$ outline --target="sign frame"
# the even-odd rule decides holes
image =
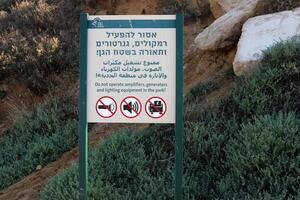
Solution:
[[[88,18],[88,13],[80,13],[80,83],[79,106],[79,200],[88,200],[88,133],[87,110],[87,52]],[[182,200],[183,196],[183,186],[182,188],[183,180],[183,130],[184,132],[183,123],[183,38],[184,40],[183,31],[183,27],[184,21],[183,14],[180,10],[176,15],[176,27],[175,25],[176,31],[176,102],[175,131],[175,200]]]

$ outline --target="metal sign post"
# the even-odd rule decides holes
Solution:
[[[183,140],[182,142],[183,134],[183,38],[183,15],[181,12],[176,14],[176,113],[175,132],[176,136],[175,137],[175,190],[175,200],[181,200],[183,193],[182,183],[183,169]]]
[[[80,17],[80,87],[79,118],[79,200],[87,200],[88,192],[88,133],[87,126],[89,122],[98,123],[175,123],[175,200],[181,200],[183,192],[182,186],[183,166],[183,146],[182,142],[183,132],[183,14],[179,13],[175,15],[154,15],[92,16],[82,13]]]
[[[88,147],[87,112],[87,57],[87,14],[81,12],[80,17],[80,91],[79,114],[79,200],[87,200],[87,193],[88,171]]]

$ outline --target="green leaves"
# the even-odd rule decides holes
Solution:
[[[77,143],[77,122],[75,118],[73,120],[70,116],[72,116],[71,109],[69,113],[64,112],[69,105],[65,105],[66,101],[53,100],[40,106],[34,111],[30,113],[26,113],[19,121],[6,132],[4,136],[0,138],[0,188],[3,188],[14,183],[30,173],[39,165],[45,165],[52,161],[56,160],[64,152],[68,150]]]
[[[300,121],[293,113],[287,114],[279,113],[279,114],[270,116],[270,115],[255,118],[254,122],[252,123],[243,124],[236,138],[230,142],[226,149],[228,160],[228,165],[230,169],[230,175],[239,185],[236,193],[240,194],[245,193],[249,194],[253,193],[253,198],[258,198],[258,194],[262,192],[268,193],[271,196],[281,196],[285,199],[288,198],[292,198],[294,194],[297,194],[297,187],[300,183],[299,177],[300,173],[297,168],[300,164]]]
[[[274,199],[299,199],[300,172],[298,168],[300,164],[300,92],[299,57],[300,43],[298,39],[292,39],[291,41],[279,43],[265,52],[265,56],[259,69],[251,74],[240,78],[227,98],[214,106],[208,107],[203,106],[203,97],[219,88],[212,82],[205,82],[192,89],[186,98],[186,109],[190,109],[186,117],[185,127],[184,158],[184,199],[194,200],[227,199],[259,200]],[[131,130],[120,130],[101,141],[91,154],[89,162],[90,182],[89,195],[90,199],[120,199],[124,200],[157,199],[173,199],[174,189],[174,134],[173,127],[169,125],[155,125],[141,131]],[[70,199],[77,199],[78,191],[75,181],[78,173],[76,166],[60,173],[52,178],[41,194],[40,199],[44,200],[69,198]]]

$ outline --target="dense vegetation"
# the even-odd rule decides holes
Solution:
[[[60,155],[74,146],[77,142],[77,109],[73,101],[77,99],[73,94],[73,99],[67,97],[70,93],[77,94],[64,88],[63,94],[56,96],[61,93],[60,89],[68,84],[60,80],[65,78],[68,82],[72,82],[72,78],[76,76],[78,67],[79,35],[79,22],[80,0],[54,0],[0,0],[0,83],[6,85],[15,84],[24,85],[38,96],[48,95],[45,99],[51,99],[38,106],[37,106],[33,100],[34,110],[21,116],[13,116],[17,119],[15,124],[10,125],[9,129],[3,133],[0,138],[0,190],[14,183],[30,173],[39,165],[45,165],[52,161],[58,159]],[[66,72],[63,77],[57,78],[62,72]],[[22,99],[22,94],[18,97]],[[16,107],[22,106],[17,104]]]
[[[48,92],[51,84],[51,76],[67,70],[76,72],[78,68],[79,40],[79,22],[80,0],[33,0],[27,1],[5,0],[0,0],[0,8],[5,9],[0,11],[0,81],[11,76],[18,81],[25,83],[33,91],[37,94],[44,94]]]
[[[300,41],[298,37],[286,42],[282,42],[266,51],[261,65],[258,70],[238,80],[227,98],[219,101],[212,107],[203,106],[205,96],[220,87],[214,81],[204,82],[195,88],[186,96],[185,107],[185,124],[184,199],[300,199],[299,179],[300,153]],[[66,71],[78,71],[78,36],[79,0],[0,0],[0,82],[10,77],[27,85],[35,94],[42,95],[51,91],[51,76]],[[129,199],[172,199],[174,192],[174,134],[172,126],[164,125],[162,126],[152,126],[143,130],[120,130],[99,143],[92,151],[89,160],[90,181],[89,194],[91,199]],[[44,165],[59,158],[59,156],[77,143],[77,110],[68,100],[54,99],[39,106],[32,112],[24,114],[0,139],[0,189],[7,187],[35,170],[38,165]],[[78,199],[78,166],[75,164],[51,179],[40,195],[40,199]],[[161,1],[161,13],[172,14],[176,11],[176,6],[183,8],[186,18],[190,20],[209,15],[208,1],[199,0],[193,1],[173,1]],[[299,0],[271,0],[273,3],[270,12],[285,10],[300,6]]]
[[[272,5],[268,7],[269,11],[272,12],[276,12],[280,11],[289,10],[296,8],[300,6],[300,1],[298,0],[270,0],[270,4],[268,5]]]
[[[60,100],[54,99],[39,106],[32,112],[24,114],[0,139],[0,190],[23,178],[31,172],[35,170],[38,165],[45,165],[57,159],[66,151],[70,149],[77,144],[77,112],[75,107],[71,104],[69,100]]]
[[[176,0],[172,0],[164,1],[166,0],[161,0],[159,1],[160,5],[160,13],[165,14],[174,14],[179,9],[183,11],[184,13],[185,19],[190,20],[198,20],[201,18],[199,17],[204,17],[210,14],[209,4],[209,0],[192,0],[194,1],[188,0],[182,0],[180,1]]]
[[[219,101],[213,106],[209,108],[202,106],[204,95],[218,88],[211,82],[205,82],[194,88],[186,98],[186,107],[193,108],[185,112],[185,141],[184,164],[184,199],[300,199],[300,173],[298,169],[300,165],[300,97],[300,38],[294,38],[286,42],[281,42],[265,51],[261,66],[254,72],[238,79],[228,97]],[[173,127],[169,125],[153,126],[143,130],[120,130],[99,143],[97,147],[92,150],[89,160],[90,184],[89,195],[91,199],[173,199],[174,169],[174,137]],[[78,199],[78,167],[75,163],[73,166],[61,172],[51,179],[40,195],[40,200],[61,199]]]

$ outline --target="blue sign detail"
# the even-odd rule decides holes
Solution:
[[[176,28],[176,20],[102,20],[98,17],[92,20],[88,20],[88,28],[91,29],[120,28]]]

